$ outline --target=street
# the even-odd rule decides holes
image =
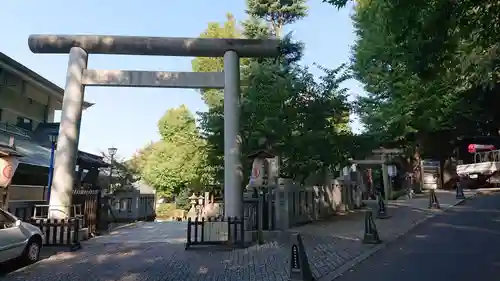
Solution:
[[[483,280],[498,280],[500,271],[500,193],[493,193],[488,195],[482,195],[468,201],[463,206],[457,206],[449,211],[430,219],[418,226],[406,235],[390,244],[384,249],[378,252],[343,275],[335,281],[356,281],[363,280],[380,281],[403,280],[407,281],[428,280],[451,280],[456,281]]]

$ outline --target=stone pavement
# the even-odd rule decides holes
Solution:
[[[288,280],[290,247],[288,241],[293,231],[301,232],[313,273],[319,281],[332,280],[340,270],[360,256],[374,250],[378,246],[362,244],[364,211],[359,211],[343,216],[336,216],[328,220],[298,227],[286,232],[275,232],[267,237],[265,245],[257,245],[244,249],[235,250],[193,249],[188,251],[184,251],[185,231],[185,222],[145,222],[113,231],[110,235],[98,237],[84,242],[83,249],[72,253],[62,253],[43,260],[36,264],[4,276],[1,280],[38,280],[42,281],[71,280],[119,280],[123,281],[148,280],[236,280],[240,281],[261,280]],[[383,241],[389,241],[412,228],[414,224],[440,211],[427,211],[428,197],[420,197],[409,201],[403,200],[394,201],[389,204],[388,210],[392,217],[386,220],[375,220]],[[438,197],[443,209],[453,205],[457,202],[453,192],[438,192]]]

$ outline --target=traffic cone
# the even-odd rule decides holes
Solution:
[[[378,200],[378,205],[377,218],[382,219],[386,219],[391,217],[387,214],[386,206],[384,200],[380,194],[379,193]]]
[[[365,231],[363,241],[364,244],[379,244],[382,242],[380,238],[374,221],[372,212],[367,210],[365,218]]]
[[[461,200],[466,199],[463,189],[459,181],[457,182],[456,193],[456,198],[457,200]]]
[[[432,189],[430,190],[429,201],[429,209],[440,209],[440,205],[437,198],[436,193],[434,189]]]
[[[304,247],[303,242],[299,233],[293,233],[292,236],[292,243],[290,261],[290,268],[289,281],[313,281],[315,280],[312,274],[309,264],[306,252]]]

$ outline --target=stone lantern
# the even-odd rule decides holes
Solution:
[[[189,211],[188,212],[188,216],[192,218],[193,219],[195,218],[197,214],[196,213],[196,205],[198,197],[193,193],[188,199],[190,200],[190,204],[191,206]]]

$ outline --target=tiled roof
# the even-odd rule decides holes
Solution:
[[[38,141],[31,137],[16,135],[14,143],[16,148],[17,152],[21,154],[20,163],[36,166],[49,167],[51,150],[49,145],[43,145]],[[108,165],[101,159],[103,157],[80,151],[79,150],[78,157],[82,160],[100,165]],[[8,146],[9,142],[10,134],[0,131],[0,146]]]
[[[44,147],[34,142],[31,138],[27,137],[19,136],[15,136],[15,145],[17,152],[21,154],[24,157],[19,158],[20,162],[29,165],[45,167],[49,167],[50,157],[50,148]],[[9,144],[10,135],[4,132],[0,132],[0,144],[7,145]]]

